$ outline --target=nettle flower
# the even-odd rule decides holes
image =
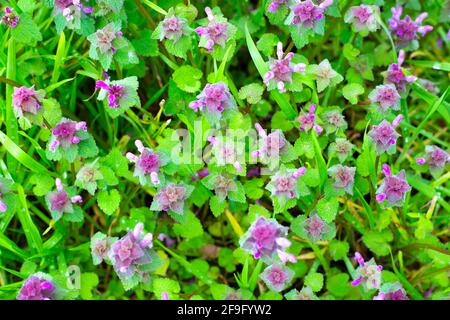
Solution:
[[[272,0],[268,7],[268,11],[272,13],[274,13],[278,11],[282,6],[287,4],[288,2],[288,0]]]
[[[288,292],[285,296],[287,300],[320,300],[317,296],[309,286],[306,286],[302,288],[300,292],[296,289],[293,289]]]
[[[344,189],[348,194],[353,195],[354,180],[356,169],[355,167],[349,167],[338,164],[333,166],[328,169],[328,173],[334,180],[333,187],[340,189]]]
[[[306,65],[302,63],[296,64],[292,63],[291,61],[295,53],[289,52],[284,57],[283,47],[282,43],[278,41],[277,48],[277,59],[273,59],[272,57],[269,57],[269,66],[270,70],[264,75],[264,81],[269,91],[277,88],[281,92],[286,92],[286,88],[293,92],[291,85],[292,83],[292,77],[293,73],[305,73]]]
[[[301,32],[312,29],[317,33],[321,33],[319,29],[323,26],[326,8],[333,4],[333,0],[327,0],[323,1],[318,5],[314,4],[314,2],[310,0],[305,1],[298,1],[289,7],[291,11],[290,12],[285,22],[286,25],[294,25],[298,27]]]
[[[50,275],[40,272],[38,272],[29,276],[25,281],[19,291],[16,300],[57,300],[62,299],[64,295],[64,291],[59,288],[55,283],[53,279]]]
[[[408,14],[404,19],[400,19],[404,9],[400,6],[391,8],[392,16],[389,20],[389,27],[394,37],[397,41],[400,47],[407,47],[414,42],[417,43],[418,35],[425,36],[425,34],[434,29],[429,25],[422,26],[423,20],[427,18],[428,14],[427,12],[422,13],[413,21]]]
[[[193,191],[193,187],[181,184],[168,183],[160,189],[158,191],[154,198],[150,208],[150,210],[157,211],[170,211],[179,215],[184,215],[184,206],[185,202],[189,197]]]
[[[189,36],[191,30],[188,25],[188,21],[183,17],[178,16],[173,8],[170,8],[167,14],[163,20],[159,23],[154,32],[152,36],[160,40],[161,41],[165,39],[173,41],[174,44],[178,42],[183,36]]]
[[[402,286],[399,282],[394,282],[396,283],[387,283],[382,285],[377,296],[374,297],[373,300],[409,300],[409,299],[406,292]]]
[[[218,82],[211,84],[207,84],[199,95],[197,95],[197,100],[192,101],[189,105],[190,108],[197,112],[199,110],[207,117],[208,121],[212,124],[218,124],[222,116],[222,113],[227,110],[232,110],[236,109],[236,103],[229,90],[228,86],[223,82]]]
[[[83,214],[81,210],[78,206],[74,206],[73,204],[81,204],[83,201],[80,195],[75,194],[75,188],[71,187],[64,188],[61,180],[58,178],[55,180],[56,190],[51,192],[47,194],[46,199],[47,206],[51,213],[53,220],[58,221],[63,217],[66,221],[78,222],[83,220]]]
[[[346,139],[344,138],[336,138],[335,142],[331,143],[329,147],[329,154],[330,156],[334,154],[335,154],[340,162],[343,163],[352,153],[353,147],[354,149],[354,144],[353,144]]]
[[[368,97],[373,104],[377,107],[378,111],[383,112],[383,113],[389,110],[400,110],[400,96],[396,88],[393,84],[387,84],[383,85],[379,85],[370,93]]]
[[[135,163],[134,176],[138,176],[141,185],[157,185],[164,184],[164,175],[160,173],[161,167],[167,164],[169,160],[167,156],[160,152],[156,152],[150,148],[144,146],[141,140],[136,140],[135,145],[140,153],[141,155],[137,156],[129,152],[126,155],[129,161]]]
[[[207,15],[208,24],[206,26],[202,26],[195,29],[195,31],[200,37],[199,47],[204,47],[210,52],[214,51],[215,47],[219,46],[225,48],[226,43],[231,36],[233,36],[235,29],[228,21],[220,12],[215,15],[210,7],[206,7],[205,12]]]
[[[347,12],[343,20],[347,23],[352,23],[355,31],[358,32],[362,31],[365,32],[374,32],[380,28],[380,26],[377,20],[377,15],[379,15],[379,7],[375,6],[367,5],[361,4],[363,5],[355,6],[351,7]]]
[[[301,237],[310,241],[314,243],[320,240],[329,240],[333,239],[336,233],[336,229],[334,223],[328,223],[318,216],[317,212],[315,211],[308,217],[305,215],[298,216],[295,223],[296,233]]]
[[[326,132],[329,134],[336,132],[336,131],[345,129],[347,127],[347,123],[344,116],[342,115],[342,111],[339,109],[332,109],[323,113],[321,118],[322,118]]]
[[[298,182],[299,177],[305,174],[306,170],[305,166],[297,169],[286,169],[282,167],[277,173],[272,176],[270,181],[265,188],[270,191],[272,200],[274,202],[274,206],[279,205],[283,207],[292,199],[298,199],[301,195],[301,190],[299,190],[300,185]]]
[[[98,265],[104,261],[109,261],[109,256],[112,245],[117,241],[118,237],[110,237],[98,231],[91,239],[91,243],[90,245],[93,262],[94,265]]]
[[[84,166],[80,168],[76,176],[75,185],[79,187],[88,191],[92,195],[94,195],[97,188],[97,180],[100,180],[104,178],[101,172],[99,163],[95,160],[94,162],[85,164]]]
[[[274,219],[267,219],[260,215],[252,224],[245,234],[240,238],[239,243],[241,248],[251,253],[255,259],[261,259],[265,262],[272,262],[278,254],[278,250],[285,252],[286,246],[285,242],[288,241],[286,238],[288,232],[288,228],[281,225]]]
[[[123,34],[120,30],[120,25],[112,23],[109,23],[108,25],[92,34],[87,37],[88,41],[91,43],[89,53],[90,58],[95,60],[99,60],[102,66],[106,71],[109,69],[112,62],[113,56],[117,51],[119,49],[127,45],[127,41],[123,38]]]
[[[396,142],[400,135],[394,130],[400,123],[403,118],[403,115],[399,115],[393,120],[392,124],[385,120],[384,120],[378,125],[374,125],[371,130],[368,134],[369,136],[376,145],[377,156],[385,152],[389,154],[394,154],[396,147]]]
[[[82,4],[83,0],[54,0],[54,12],[56,27],[58,32],[61,32],[66,26],[70,29],[75,30],[80,30],[82,25],[81,20],[86,17],[86,15],[92,13],[94,9],[91,7],[86,6]],[[83,2],[87,2],[86,0]]]
[[[390,167],[386,164],[383,164],[382,168],[385,178],[382,182],[376,193],[376,200],[380,203],[387,201],[389,206],[402,206],[406,196],[406,193],[412,189],[409,185],[406,180],[405,171],[401,170],[397,175],[392,175]]]
[[[450,154],[442,149],[434,145],[429,145],[425,147],[425,157],[417,158],[415,162],[421,166],[427,163],[429,167],[431,174],[436,177],[440,175],[443,171],[447,162],[450,162]]]
[[[208,139],[212,146],[212,153],[214,156],[211,162],[221,167],[230,165],[239,173],[245,174],[244,166],[243,168],[242,164],[244,159],[245,146],[242,140],[235,141],[234,139],[228,139],[225,137],[221,137],[209,136]]]
[[[309,131],[313,128],[319,136],[323,132],[323,128],[317,124],[316,123],[316,115],[315,117],[316,105],[314,104],[310,104],[308,113],[305,112],[304,109],[301,111],[299,116],[297,120],[300,124],[299,129],[302,131],[308,132]]]
[[[22,87],[14,87],[12,99],[13,110],[15,115],[19,120],[21,127],[25,129],[29,128],[33,122],[38,124],[42,124],[42,105],[45,94],[45,90],[35,90],[33,85],[30,89],[22,85]]]
[[[317,65],[315,64],[309,66],[308,73],[315,75],[317,86],[317,91],[320,92],[331,86],[332,87],[343,81],[343,77],[338,73],[334,70],[332,68],[327,58]]]
[[[47,145],[47,150],[46,154],[49,159],[54,160],[59,160],[63,158],[67,159],[69,162],[73,162],[78,156],[88,157],[95,156],[98,152],[98,150],[93,139],[87,131],[87,127],[86,122],[82,121],[80,122],[76,122],[66,118],[62,118],[58,124],[52,129],[52,135]]]
[[[402,50],[400,50],[398,58],[398,63],[389,65],[387,72],[386,78],[386,82],[389,83],[395,84],[400,91],[402,91],[406,88],[406,84],[414,82],[418,78],[415,76],[406,76],[401,67],[404,61],[405,57],[405,52]]]
[[[279,264],[272,264],[265,269],[259,276],[261,280],[263,280],[267,287],[271,290],[276,292],[280,292],[289,286],[294,276],[294,271],[287,267],[283,265]]]
[[[128,232],[125,236],[121,238],[112,245],[109,256],[115,271],[122,283],[125,289],[128,290],[134,287],[141,282],[146,284],[149,280],[149,274],[153,260],[156,256],[151,249],[153,245],[153,237],[151,233],[144,234],[143,231],[144,225],[138,222],[133,231]]]
[[[237,182],[227,174],[223,173],[220,173],[215,175],[211,175],[204,179],[203,182],[208,189],[214,190],[219,202],[222,202],[229,196],[230,192],[234,192],[238,190]]]
[[[380,287],[381,281],[381,272],[384,268],[380,265],[377,265],[373,257],[369,262],[365,262],[363,257],[359,252],[355,252],[354,260],[358,263],[359,267],[355,270],[357,277],[351,284],[352,286],[356,286],[361,284],[366,290],[377,289]]]
[[[138,96],[137,91],[139,84],[138,80],[136,76],[132,76],[121,80],[113,81],[106,80],[104,81],[100,80],[96,81],[96,85],[95,88],[100,90],[98,97],[98,100],[105,100],[107,97],[108,106],[115,109],[121,109],[122,112],[132,106],[139,105],[140,101]]]
[[[2,17],[0,21],[2,23],[11,28],[15,28],[19,22],[20,21],[20,17],[16,14],[14,13],[10,7],[5,7],[5,13]]]

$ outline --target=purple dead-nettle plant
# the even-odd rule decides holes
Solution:
[[[293,270],[281,264],[275,263],[266,268],[260,275],[260,279],[263,280],[267,287],[271,290],[276,292],[280,292],[287,288],[290,284],[295,274]]]
[[[42,113],[43,110],[42,105],[45,94],[45,90],[35,90],[33,86],[29,88],[23,86],[21,87],[14,87],[14,90],[12,98],[12,103],[15,116],[17,117],[22,128],[25,129],[31,127],[31,124],[35,123],[41,126],[43,122]]]
[[[386,111],[393,110],[397,111],[400,110],[400,96],[394,84],[386,84],[384,85],[379,85],[370,93],[368,97],[373,104],[375,105],[377,110],[382,113],[385,113]]]
[[[306,215],[298,216],[295,221],[292,227],[295,233],[301,237],[313,243],[322,240],[330,240],[334,238],[336,233],[336,228],[334,223],[328,223],[319,216],[316,211],[313,211],[308,218]]]
[[[315,77],[317,85],[317,92],[321,92],[328,87],[333,87],[344,80],[343,76],[338,73],[332,68],[330,63],[328,59],[321,61],[318,65],[314,64],[308,66],[308,73],[313,74]]]
[[[124,0],[117,0],[113,1],[109,0],[97,0],[96,3],[97,5],[94,14],[96,17],[100,17],[105,16],[109,14],[119,14],[123,8],[124,2]]]
[[[209,7],[205,7],[205,12],[207,16],[207,24],[199,27],[194,30],[200,36],[199,47],[205,48],[210,52],[214,51],[218,47],[225,48],[227,41],[235,35],[236,29],[232,24],[228,23],[228,21],[222,14],[218,8],[213,14],[213,10]]]
[[[109,107],[122,110],[123,111],[127,109],[132,106],[140,105],[140,100],[137,91],[139,84],[137,77],[134,76],[115,81],[105,80],[106,81],[100,80],[96,81],[96,84],[95,88],[100,90],[98,97],[98,100],[103,100],[107,99],[107,103]]]
[[[294,1],[292,5],[290,5],[290,12],[286,19],[285,24],[288,25],[293,25],[298,27],[300,32],[304,33],[306,31],[313,29],[317,33],[323,33],[324,24],[325,12],[329,6],[333,4],[333,0],[326,0],[317,5],[313,1],[309,0],[303,1]]]
[[[338,108],[333,108],[321,114],[321,118],[323,121],[323,126],[326,131],[327,134],[330,134],[336,132],[340,130],[342,131],[346,129],[347,127],[347,123],[344,116],[343,117],[342,112],[343,111]]]
[[[173,41],[175,45],[181,38],[185,36],[189,36],[192,30],[189,28],[187,19],[176,14],[174,9],[170,8],[167,14],[164,19],[160,22],[153,33],[152,37],[163,41],[164,39]]]
[[[409,185],[406,180],[406,175],[404,170],[401,170],[397,175],[393,175],[390,168],[387,164],[383,164],[382,169],[385,177],[381,184],[376,192],[376,200],[380,203],[387,204],[385,205],[389,207],[394,206],[401,207],[405,200],[406,194],[412,189]]]
[[[157,254],[151,249],[153,245],[153,237],[151,233],[144,234],[143,230],[144,226],[142,223],[138,223],[133,230],[128,233],[113,244],[109,253],[109,258],[113,265],[115,271],[122,283],[126,291],[134,287],[140,283],[146,283],[150,280],[149,273],[154,270],[158,263],[155,263],[157,259]]]
[[[355,167],[349,167],[338,164],[333,166],[328,169],[328,173],[334,180],[333,187],[340,189],[344,189],[348,194],[353,195],[353,191],[354,181],[356,169]]]
[[[345,15],[344,20],[347,23],[352,23],[355,32],[362,32],[366,33],[370,32],[374,32],[380,28],[380,25],[377,19],[377,14],[378,16],[380,12],[379,7],[370,5],[365,5],[363,4],[358,6],[354,6],[349,9]]]
[[[83,5],[83,2],[88,2],[85,0],[58,0],[54,2],[54,12],[56,27],[59,33],[66,27],[72,30],[81,30],[82,24],[82,19],[86,18],[88,14],[92,13],[94,9],[91,7]]]
[[[281,7],[286,5],[288,4],[288,0],[272,0],[267,8],[268,12],[274,13],[278,11]]]
[[[83,221],[83,213],[80,207],[73,204],[81,204],[83,201],[81,196],[76,193],[76,189],[73,187],[64,187],[60,179],[58,177],[55,181],[56,189],[55,191],[49,192],[46,196],[46,202],[49,210],[54,221],[59,221],[62,217],[65,221],[78,222]]]
[[[87,163],[80,168],[76,176],[75,185],[78,187],[88,191],[92,196],[95,195],[98,186],[97,181],[103,179],[104,177],[100,169],[100,166],[97,159],[91,163]]]
[[[20,20],[20,17],[15,13],[13,11],[10,7],[5,7],[5,12],[0,21],[2,23],[11,28],[15,28],[18,24]]]
[[[269,91],[276,89],[281,92],[286,92],[286,90],[297,91],[291,86],[293,73],[304,73],[306,65],[302,63],[295,64],[291,61],[295,53],[289,52],[284,57],[283,46],[282,42],[278,42],[277,47],[277,60],[269,56],[269,70],[264,76],[264,81]]]
[[[94,265],[98,265],[104,261],[111,262],[109,257],[112,246],[118,239],[117,237],[110,237],[98,231],[91,239],[90,247],[91,249],[91,253]]]
[[[25,281],[19,291],[17,296],[17,300],[59,300],[63,299],[66,292],[56,284],[52,277],[45,273],[39,272],[29,276]]]
[[[276,208],[280,207],[283,208],[286,206],[291,207],[295,205],[297,199],[302,195],[302,190],[299,188],[304,187],[303,183],[300,184],[299,181],[300,177],[304,175],[306,171],[306,167],[301,167],[297,169],[287,169],[282,166],[279,171],[272,176],[269,182],[265,188],[271,192],[271,197],[276,211],[280,211]]]
[[[339,161],[342,163],[351,155],[354,147],[354,145],[346,139],[344,138],[336,138],[335,142],[334,142],[330,144],[328,152],[329,152],[329,156],[336,155]]]
[[[255,259],[260,259],[266,263],[270,263],[275,260],[278,255],[278,250],[285,252],[287,239],[286,238],[288,232],[288,228],[281,225],[274,219],[267,219],[261,215],[255,220],[245,234],[240,238],[239,243],[241,248],[251,253]]]
[[[444,170],[445,166],[446,166],[447,162],[450,162],[450,154],[442,149],[435,145],[429,145],[425,147],[425,153],[424,157],[420,157],[416,159],[416,163],[421,166],[427,164],[428,164],[431,174],[436,178],[440,176]]]
[[[422,25],[423,20],[427,19],[428,13],[421,13],[414,21],[408,14],[403,20],[401,17],[404,9],[400,6],[391,8],[392,16],[389,20],[389,27],[391,31],[393,36],[396,40],[399,47],[410,47],[414,48],[418,47],[418,43],[417,39],[419,38],[418,33],[423,37],[427,33],[433,29],[433,27],[429,25]]]
[[[358,267],[355,271],[356,275],[356,279],[351,282],[351,286],[356,286],[361,284],[364,288],[366,290],[376,289],[380,288],[381,282],[381,273],[383,269],[382,265],[377,265],[373,258],[366,263],[360,252],[355,252],[354,260],[358,263]]]
[[[206,117],[210,124],[218,126],[223,112],[236,109],[236,103],[229,90],[228,86],[223,82],[219,82],[211,84],[207,84],[199,95],[197,95],[197,100],[192,101],[188,106],[195,111],[200,111]]]
[[[378,156],[386,152],[389,154],[395,153],[396,149],[396,142],[400,135],[395,129],[399,125],[403,118],[403,115],[399,115],[393,120],[392,124],[385,120],[384,120],[378,125],[374,125],[368,134],[376,146],[376,152]]]
[[[399,282],[394,282],[396,283],[386,283],[382,285],[377,296],[373,297],[373,300],[409,300],[409,298],[405,290]]]
[[[402,65],[405,58],[405,54],[404,50],[400,50],[398,57],[398,62],[389,65],[386,75],[385,82],[394,84],[397,86],[398,90],[403,91],[408,83],[414,82],[418,77],[411,75],[412,76],[407,76],[402,69]]]
[[[211,135],[208,139],[212,146],[212,151],[213,157],[210,163],[216,165],[220,167],[227,167],[232,166],[236,172],[233,173],[245,174],[246,170],[245,157],[245,146],[244,142],[241,138],[235,139],[231,139],[228,137],[220,136],[216,137]]]
[[[305,112],[305,109],[302,109],[299,116],[297,120],[300,124],[299,128],[301,132],[302,131],[308,132],[312,129],[314,129],[319,136],[322,133],[323,129],[320,125],[318,125],[316,121],[317,119],[315,114],[316,110],[316,104],[310,104],[308,112]]]
[[[194,188],[193,186],[181,184],[167,183],[166,185],[159,189],[153,200],[151,205],[150,210],[157,211],[161,211],[172,212],[179,215],[184,215],[185,207],[185,202],[191,194]]]
[[[310,286],[306,286],[302,288],[300,292],[296,289],[293,289],[289,291],[289,292],[285,294],[285,298],[288,300],[319,300],[319,299]]]
[[[434,82],[431,81],[426,79],[419,79],[420,83],[427,91],[436,95],[439,95],[439,89]]]
[[[241,182],[236,181],[230,174],[222,172],[223,173],[211,174],[202,181],[207,188],[215,191],[215,194],[219,202],[223,202],[229,195],[229,194],[238,190],[238,185]]]
[[[144,146],[141,140],[136,140],[135,145],[141,155],[137,156],[129,152],[126,155],[127,159],[135,164],[134,176],[138,177],[141,185],[163,185],[165,180],[164,175],[160,172],[162,167],[169,162],[169,157],[164,154],[160,152],[155,151],[150,148]]]

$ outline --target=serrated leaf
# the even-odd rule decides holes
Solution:
[[[113,189],[109,191],[107,190],[103,190],[97,193],[97,202],[100,208],[105,214],[110,215],[114,214],[115,212],[119,207],[121,200],[121,196],[117,189]]]
[[[203,75],[202,71],[189,65],[186,65],[179,68],[174,72],[172,77],[175,82],[179,88],[186,92],[193,93],[199,91],[201,84],[200,80]]]
[[[353,104],[357,104],[358,100],[358,96],[363,94],[365,90],[363,86],[357,83],[350,83],[343,87],[343,95],[349,102]]]

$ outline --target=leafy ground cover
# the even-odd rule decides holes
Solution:
[[[183,1],[117,0],[2,0],[0,35],[0,299],[339,299],[416,300],[449,298],[450,251],[449,238],[450,203],[449,142],[448,124],[450,120],[449,95],[450,2],[446,1],[336,0]]]

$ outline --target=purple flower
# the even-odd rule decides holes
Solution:
[[[384,113],[389,110],[400,110],[400,96],[396,88],[393,84],[386,84],[384,85],[380,85],[375,88],[368,96],[372,103],[376,105],[379,111]]]
[[[396,65],[395,63],[390,65],[387,71],[386,81],[387,83],[391,83],[396,85],[401,92],[405,89],[407,83],[412,83],[418,78],[414,76],[406,76],[403,71],[401,67],[404,61],[405,56],[405,52],[402,50],[400,50],[398,58],[398,62]]]
[[[283,5],[287,4],[288,1],[286,0],[272,0],[268,7],[268,11],[272,13],[274,13]]]
[[[309,111],[307,114],[303,109],[300,114],[300,115],[297,119],[300,124],[299,130],[307,132],[313,128],[319,136],[323,131],[322,127],[316,124],[316,115],[315,117],[316,105],[314,104],[310,104]]]
[[[352,151],[354,147],[354,145],[346,139],[344,138],[336,138],[336,141],[330,144],[329,150],[329,154],[332,155],[332,154],[336,154],[338,158],[341,163],[345,161],[351,154]]]
[[[270,191],[273,198],[271,199],[275,200],[276,199],[280,204],[284,204],[287,200],[294,198],[299,198],[300,196],[298,189],[298,178],[303,175],[307,172],[305,167],[301,167],[297,169],[282,169],[272,176],[270,181],[265,188]]]
[[[334,224],[328,223],[318,216],[317,212],[315,211],[308,217],[302,215],[298,216],[294,222],[292,227],[296,234],[305,239],[314,243],[320,240],[330,240],[334,237],[336,232],[336,228]]]
[[[269,58],[270,69],[264,76],[264,82],[268,88],[268,90],[272,90],[276,88],[281,92],[286,92],[286,83],[288,84],[292,83],[292,74],[295,72],[299,72],[303,73],[305,71],[306,65],[302,63],[296,64],[290,63],[295,53],[289,52],[283,57],[284,53],[283,50],[283,46],[281,42],[278,42],[277,47],[277,59]]]
[[[341,129],[343,129],[347,127],[347,123],[343,115],[342,116],[342,111],[338,109],[333,109],[323,113],[324,127],[327,133],[328,134],[333,133]]]
[[[207,139],[212,145],[212,151],[215,157],[214,161],[218,166],[222,166],[233,165],[234,169],[238,172],[243,172],[243,168],[241,163],[243,158],[244,146],[241,141],[238,140],[237,142],[233,140],[220,138],[216,138],[215,136],[211,136]]]
[[[264,261],[272,261],[277,254],[277,250],[285,251],[284,248],[277,243],[277,239],[282,238],[286,238],[288,232],[288,228],[281,225],[274,219],[267,219],[261,216],[260,215],[252,224],[245,234],[241,237],[239,241],[241,248],[251,253],[257,259],[261,258]]]
[[[164,177],[163,175],[159,174],[160,168],[168,163],[168,159],[163,153],[156,152],[151,149],[144,146],[141,140],[136,140],[135,145],[140,153],[141,155],[137,156],[129,152],[125,155],[129,160],[135,164],[134,176],[139,177],[140,183],[143,185],[149,184],[156,185],[162,184],[161,181]]]
[[[393,35],[398,41],[399,46],[403,47],[407,47],[410,43],[418,38],[418,32],[421,36],[425,36],[425,34],[433,29],[433,27],[429,25],[422,26],[422,22],[428,15],[428,13],[421,13],[414,21],[407,15],[404,19],[400,19],[404,9],[400,6],[398,7],[391,8],[392,16],[389,20],[389,27]]]
[[[13,12],[10,7],[5,7],[5,13],[2,17],[0,21],[2,23],[6,25],[11,28],[15,28],[19,22],[20,18],[20,17]]]
[[[78,203],[82,203],[82,199],[80,195],[75,195],[69,196],[69,193],[65,191],[61,181],[58,177],[55,181],[56,191],[50,192],[46,197],[47,206],[51,212],[53,218],[56,222],[62,217],[64,213],[69,214],[74,214],[74,209],[73,204]]]
[[[43,102],[44,91],[40,90],[36,91],[33,86],[30,88],[24,86],[20,87],[14,87],[14,91],[12,99],[12,102],[14,109],[15,116],[19,118],[25,114],[29,114],[36,115],[41,106],[40,104]]]
[[[124,94],[124,87],[120,85],[113,85],[109,86],[103,81],[97,81],[96,84],[96,89],[100,88],[108,92],[108,106],[115,108],[119,108],[119,100]]]
[[[129,232],[123,237],[114,243],[110,251],[110,258],[116,272],[126,289],[130,289],[140,282],[147,282],[148,278],[148,265],[152,262],[153,258],[151,249],[153,237],[151,233],[143,234],[143,229],[144,225],[139,223],[135,226],[134,230]]]
[[[405,171],[401,170],[397,175],[392,175],[390,167],[386,164],[383,164],[382,168],[385,178],[382,182],[376,193],[376,198],[379,203],[382,203],[386,200],[390,206],[402,206],[406,196],[406,193],[410,191],[411,189],[405,178]]]
[[[109,107],[117,109],[121,108],[123,110],[129,107],[140,104],[139,98],[137,94],[137,91],[139,84],[137,77],[133,76],[132,77],[128,77],[121,80],[113,81],[106,80],[104,81],[100,80],[96,81],[96,85],[95,88],[100,90],[98,97],[98,100],[104,100],[107,96],[108,105]]]
[[[353,193],[354,178],[356,169],[355,167],[349,167],[338,164],[333,166],[328,169],[328,174],[335,180],[333,185],[335,188],[344,189],[348,194],[352,195]]]
[[[205,11],[207,15],[208,23],[207,27],[199,27],[194,30],[200,37],[200,41],[199,46],[208,49],[211,53],[214,49],[214,45],[218,45],[224,48],[229,36],[229,25],[226,19],[221,16],[218,17],[213,14],[212,9],[206,6]]]
[[[98,265],[105,260],[109,260],[109,255],[111,248],[113,244],[117,239],[116,237],[109,237],[101,232],[97,232],[91,239],[91,253],[93,260],[94,265]]]
[[[319,299],[314,293],[310,286],[304,286],[300,292],[296,289],[293,289],[288,292],[285,296],[287,300],[319,300]]]
[[[87,131],[87,127],[86,122],[76,122],[66,118],[62,118],[60,122],[52,129],[52,137],[49,143],[49,150],[54,153],[58,147],[63,149],[67,149],[73,145],[79,144],[81,140],[88,139],[83,133]]]
[[[364,4],[357,6],[351,7],[347,12],[343,20],[347,23],[352,23],[356,32],[363,31],[368,31],[373,32],[379,29],[379,24],[376,17],[379,13],[379,8],[376,6],[365,5]]]
[[[75,21],[77,25],[79,25],[79,21],[81,17],[81,13],[88,14],[94,12],[92,7],[85,6],[81,4],[81,0],[60,0],[55,2],[55,14],[62,13],[67,22],[71,22]]]
[[[289,268],[283,265],[279,264],[272,264],[265,269],[260,275],[260,277],[264,282],[270,290],[277,292],[281,291],[288,287],[294,276],[294,272]]]
[[[195,111],[199,110],[205,114],[214,124],[220,120],[222,112],[226,110],[234,109],[236,107],[236,103],[229,90],[227,85],[223,82],[219,82],[212,84],[207,84],[199,95],[197,95],[197,100],[192,101],[188,106]]]
[[[428,164],[429,164],[430,168],[434,168],[441,169],[445,167],[446,163],[450,161],[450,155],[449,153],[434,145],[430,145],[425,147],[426,156],[425,159]]]
[[[237,189],[236,182],[232,179],[222,174],[220,174],[215,177],[214,182],[215,191],[216,195],[219,199],[224,200],[227,196],[230,191],[236,191]]]
[[[326,11],[327,7],[333,4],[333,0],[326,0],[322,2],[318,5],[314,4],[311,0],[307,0],[305,1],[299,1],[290,6],[291,11],[286,21],[286,24],[293,24],[300,27],[304,27],[308,29],[315,28],[318,22],[324,18],[324,12]]]
[[[190,34],[191,30],[188,25],[188,21],[185,18],[178,16],[173,8],[170,8],[167,14],[164,19],[158,25],[152,35],[152,38],[158,39],[161,41],[165,39],[172,41],[175,45],[183,36],[187,36]]]
[[[53,281],[52,277],[46,274],[40,272],[29,276],[23,284],[21,288],[18,293],[17,300],[57,300],[57,289]]]
[[[355,280],[350,285],[355,286],[362,284],[366,290],[377,289],[380,287],[381,281],[381,272],[383,268],[381,265],[377,265],[373,257],[369,262],[365,262],[363,256],[358,252],[356,252],[354,259],[359,265],[356,271],[357,276]]]
[[[279,156],[283,152],[287,142],[282,131],[278,129],[269,134],[268,135],[258,122],[257,124],[256,122],[255,127],[261,140],[261,148],[252,152],[252,156],[255,158],[275,158]]]
[[[409,299],[406,292],[402,286],[399,282],[394,282],[396,283],[391,283],[383,284],[379,291],[378,295],[373,298],[373,300],[409,300]]]
[[[373,141],[376,145],[377,156],[385,152],[392,153],[396,152],[395,151],[396,140],[401,136],[394,130],[399,124],[403,118],[403,115],[399,115],[393,120],[392,124],[385,120],[384,120],[378,125],[374,125],[371,130],[368,134]]]
[[[178,214],[182,215],[184,212],[184,205],[185,201],[190,195],[192,191],[193,187],[189,186],[185,186],[181,184],[177,184],[169,183],[160,189],[155,196],[152,204],[150,209],[156,211],[168,211],[170,210]]]

